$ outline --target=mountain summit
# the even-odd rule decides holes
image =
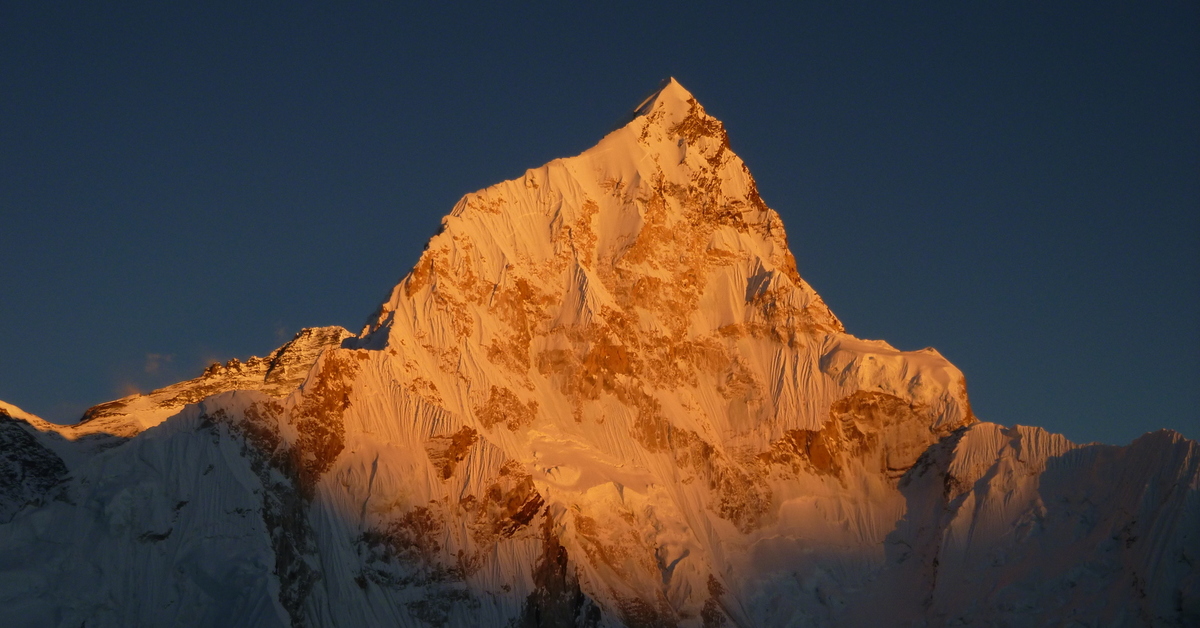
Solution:
[[[459,200],[417,262],[356,337],[336,327],[308,331],[264,360],[224,366],[196,380],[89,410],[93,429],[59,428],[0,405],[0,600],[19,625],[426,626],[709,626],[1040,624],[1072,618],[1079,623],[1181,625],[1200,620],[1200,583],[1192,566],[1200,557],[1200,460],[1196,444],[1168,431],[1147,435],[1127,447],[1079,446],[1036,428],[981,423],[972,415],[962,374],[933,349],[910,352],[851,336],[799,273],[778,214],[767,207],[720,123],[673,79],[636,108],[633,120],[578,156],[560,159]]]

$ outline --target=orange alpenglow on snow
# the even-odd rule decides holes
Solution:
[[[418,261],[357,336],[337,327],[306,330],[267,358],[215,366],[195,380],[96,406],[79,426],[58,427],[1,404],[0,495],[0,553],[6,585],[0,591],[7,615],[30,624],[49,616],[62,625],[146,625],[739,626],[1045,623],[1070,617],[1083,624],[1186,623],[1200,619],[1200,584],[1191,565],[1200,557],[1200,460],[1195,443],[1169,431],[1150,434],[1125,447],[1080,446],[1037,428],[979,422],[971,412],[963,374],[932,348],[909,352],[852,336],[799,273],[779,216],[765,204],[723,127],[673,78],[637,108],[631,121],[588,150],[462,198]]]

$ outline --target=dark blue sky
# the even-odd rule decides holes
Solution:
[[[991,421],[1040,425],[1079,441],[1127,442],[1142,432],[1166,426],[1200,438],[1200,3],[822,3],[779,11],[716,3],[596,3],[586,9],[531,4],[489,8],[441,3],[437,9],[249,3],[40,3],[6,3],[0,21],[0,398],[64,423],[92,404],[197,375],[208,360],[266,354],[303,326],[339,324],[357,331],[461,195],[590,147],[666,76],[676,76],[726,127],[769,204],[782,214],[802,272],[854,334],[910,349],[935,346],[966,373],[976,414]]]

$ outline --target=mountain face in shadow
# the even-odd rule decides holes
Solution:
[[[522,626],[1187,625],[1200,623],[1200,454],[1195,443],[1170,432],[1150,433],[1126,447],[1080,446],[1038,428],[981,423],[971,412],[963,374],[933,349],[908,352],[852,336],[799,274],[779,216],[766,206],[719,122],[673,79],[595,147],[462,198],[418,261],[357,336],[337,327],[306,330],[270,356],[214,367],[198,379],[98,406],[78,426],[55,426],[0,404],[0,591],[9,625],[414,626]]]

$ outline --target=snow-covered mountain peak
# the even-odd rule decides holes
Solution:
[[[303,382],[320,353],[328,348],[338,346],[353,334],[338,326],[303,328],[289,341],[265,357],[253,356],[244,361],[235,358],[223,363],[213,363],[198,377],[148,392],[135,394],[88,408],[79,423],[72,425],[55,425],[44,422],[32,424],[45,431],[54,431],[71,440],[91,436],[132,437],[178,413],[185,405],[198,402],[207,397],[230,390],[256,390],[275,397],[286,397]]]
[[[624,290],[600,276],[638,277],[680,287],[686,275],[725,275],[731,288],[750,281],[759,295],[797,289],[794,305],[807,311],[816,323],[840,330],[840,324],[800,278],[779,216],[762,201],[750,172],[731,149],[723,123],[710,116],[684,88],[672,79],[638,109],[641,114],[582,154],[527,171],[525,176],[465,196],[454,208],[412,272],[395,290],[365,331],[368,336],[385,323],[400,304],[425,288],[447,296],[458,288],[470,290],[467,279],[495,286],[520,276],[538,275],[540,288],[551,275],[579,274],[572,287],[555,285],[560,295],[544,295],[553,301],[569,292],[584,292],[579,315],[589,316]],[[710,324],[732,324],[736,315]]]

